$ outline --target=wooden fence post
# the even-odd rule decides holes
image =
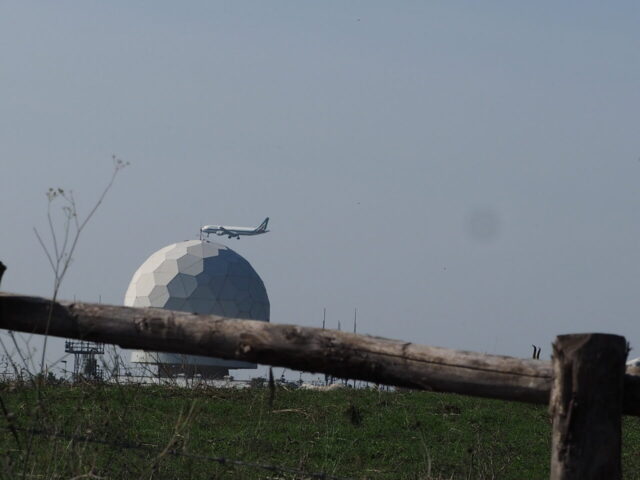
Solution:
[[[553,346],[553,383],[550,404],[550,411],[553,421],[551,471],[550,480],[588,480],[595,479],[618,480],[622,478],[621,467],[621,428],[626,351],[626,341],[622,336],[603,334],[576,334],[558,336]]]

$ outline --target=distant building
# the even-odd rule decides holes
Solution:
[[[135,272],[125,295],[125,306],[154,307],[203,314],[214,314],[226,317],[269,321],[270,305],[264,283],[248,261],[224,245],[198,240],[193,240],[173,244],[159,250],[150,256]],[[230,369],[257,368],[253,363],[199,356],[156,352],[132,351],[131,362],[157,367],[157,375],[164,376],[184,375],[188,377],[199,375],[204,378],[224,378]]]

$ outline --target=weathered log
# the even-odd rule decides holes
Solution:
[[[319,372],[345,378],[360,379],[388,385],[547,404],[550,395],[552,374],[551,365],[546,362],[452,350],[330,330],[225,318],[212,315],[199,315],[148,308],[143,309],[95,304],[61,302],[54,306],[50,335],[116,344],[124,348],[134,348],[244,360],[308,371]],[[0,293],[0,328],[42,334],[45,330],[50,301],[42,298]],[[623,414],[640,416],[640,377],[626,374],[624,381],[624,395]]]
[[[97,304],[60,302],[54,306],[49,331],[50,335],[116,344],[124,348],[133,348],[235,359],[286,367],[309,372],[322,372],[338,377],[364,380],[389,385],[547,404],[551,383],[550,363],[418,345],[412,343],[330,330],[236,319],[227,319],[213,315],[200,315],[150,308],[134,308]],[[45,331],[50,300],[0,293],[0,328],[40,334]]]
[[[554,376],[550,407],[553,419],[551,473],[550,480],[614,480],[621,479],[621,424],[626,353],[626,342],[623,336],[602,334],[559,335],[553,346],[553,368]]]

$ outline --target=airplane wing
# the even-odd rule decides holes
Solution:
[[[217,235],[226,235],[230,238],[234,237],[239,239],[240,238],[239,234],[233,231],[227,229],[222,226],[219,227],[219,228],[221,232]]]

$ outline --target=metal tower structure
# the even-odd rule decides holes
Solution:
[[[103,377],[103,371],[98,365],[96,355],[100,355],[104,354],[104,344],[84,341],[67,340],[65,343],[65,352],[74,354],[73,378],[74,383],[82,379],[89,380],[101,380]]]

